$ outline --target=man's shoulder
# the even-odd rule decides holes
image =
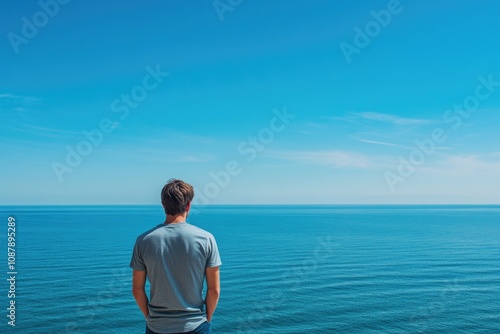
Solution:
[[[194,233],[200,236],[203,236],[213,238],[213,237],[212,233],[208,232],[208,231],[201,228],[197,226],[188,223],[186,224],[187,230],[188,228],[191,233]]]
[[[144,232],[137,237],[137,241],[141,241],[148,238],[149,237],[154,236],[158,229],[160,229],[162,226],[162,224],[160,224],[150,229],[145,232]]]

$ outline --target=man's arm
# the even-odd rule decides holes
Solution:
[[[219,267],[206,268],[207,291],[206,298],[206,306],[207,320],[210,322],[212,319],[213,314],[217,306],[220,294],[220,276]]]
[[[142,312],[147,319],[149,313],[148,302],[149,304],[148,298],[146,294],[145,287],[146,280],[147,274],[146,276],[146,271],[133,270],[133,283],[132,292],[137,304]]]

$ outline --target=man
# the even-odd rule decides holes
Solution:
[[[172,179],[163,188],[161,194],[161,201],[166,214],[166,219],[164,223],[157,226],[138,237],[135,244],[130,266],[133,270],[133,295],[139,307],[146,319],[146,334],[175,333],[211,334],[210,323],[218,302],[220,291],[219,267],[221,262],[216,242],[212,234],[186,222],[194,195],[193,187],[183,181]],[[150,301],[145,291],[146,277],[150,283]],[[202,295],[203,285],[206,276],[207,292],[204,300]]]

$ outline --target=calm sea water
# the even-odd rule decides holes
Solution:
[[[222,257],[222,294],[213,322],[213,333],[500,333],[500,206],[211,206],[194,211],[188,221],[212,232],[217,239]],[[16,264],[16,329],[7,326],[7,255],[4,249],[0,274],[1,315],[0,333],[144,333],[144,322],[131,293],[131,270],[128,266],[133,245],[137,235],[163,221],[163,212],[160,206],[129,207],[0,207],[0,247],[6,249],[7,216],[15,216],[17,225]]]

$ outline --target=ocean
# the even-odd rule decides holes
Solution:
[[[221,267],[221,297],[212,324],[213,333],[468,333],[500,333],[500,206],[268,206],[209,206],[197,208],[189,215],[188,222],[210,231],[217,240],[223,263]],[[131,271],[129,264],[133,245],[138,235],[165,220],[161,206],[0,206],[0,245],[2,249],[0,285],[2,317],[0,333],[144,333],[144,321],[131,293]],[[15,298],[7,297],[10,288],[7,247],[8,216],[15,218]],[[9,325],[9,302],[15,299],[15,327]]]

